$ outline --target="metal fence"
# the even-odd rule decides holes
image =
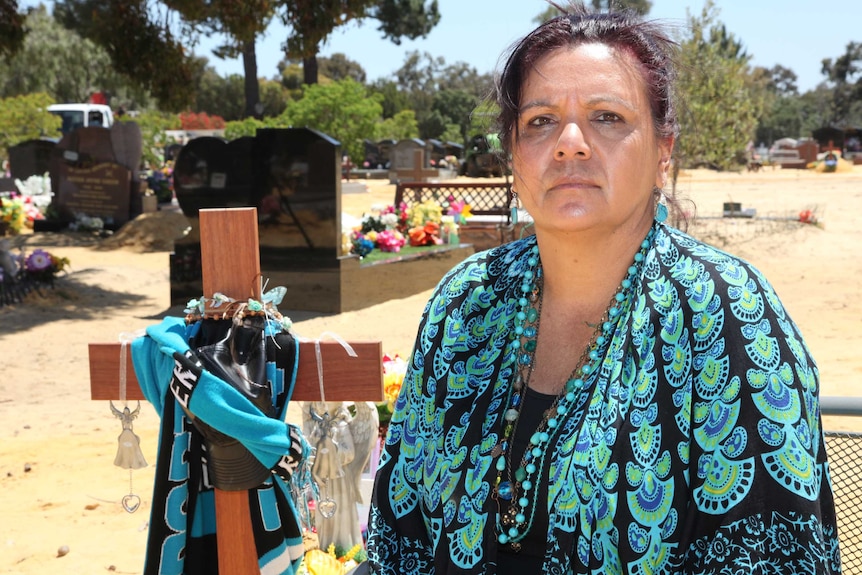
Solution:
[[[847,574],[862,573],[862,472],[862,432],[827,431],[824,434],[830,469],[840,540],[842,571]],[[821,414],[825,416],[847,416],[862,417],[862,397],[850,397],[822,396],[821,401]]]

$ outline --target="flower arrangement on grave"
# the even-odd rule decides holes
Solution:
[[[440,235],[440,224],[435,222],[426,222],[424,225],[411,228],[409,232],[410,246],[424,246],[441,245],[443,241]]]
[[[332,543],[327,550],[317,549],[312,549],[306,552],[302,563],[297,571],[298,575],[343,575],[367,559],[367,552],[358,544],[347,550],[340,550]]]
[[[42,249],[37,249],[28,255],[22,256],[23,260],[23,270],[27,277],[34,281],[45,284],[53,285],[55,279],[59,274],[63,273],[70,262],[67,257],[59,257]]]
[[[10,235],[17,235],[23,230],[26,224],[26,215],[24,211],[24,205],[19,197],[14,197],[9,196],[5,197],[0,197],[0,227],[1,235],[9,234]]]
[[[100,233],[104,231],[106,223],[102,218],[81,213],[74,214],[75,220],[69,224],[69,229],[73,231],[89,232]]]
[[[443,206],[432,200],[427,200],[409,209],[408,216],[408,220],[410,227],[408,231],[409,240],[411,246],[424,246],[439,245],[443,243],[440,233],[440,225],[442,220],[443,210]]]
[[[816,225],[818,221],[815,211],[806,209],[800,212],[797,220],[801,223],[811,224]]]
[[[41,249],[37,249],[28,255],[24,252],[14,254],[8,251],[7,242],[0,241],[0,306],[22,300],[25,295],[33,290],[43,286],[53,287],[55,279],[61,274],[65,272],[70,263],[68,258],[60,257]]]
[[[383,437],[391,419],[394,409],[394,404],[402,387],[407,368],[407,362],[396,353],[393,357],[385,353],[382,359],[382,365],[384,377],[384,392],[385,400],[377,404],[378,413],[381,432],[381,437]]]
[[[435,223],[439,225],[443,212],[443,206],[432,200],[427,200],[414,206],[408,210],[408,225],[411,230],[418,227],[422,227],[427,223]]]
[[[149,171],[146,179],[148,187],[156,196],[159,203],[166,203],[171,201],[173,197],[173,181],[172,177],[173,169],[173,163],[169,161],[162,168]]]
[[[353,231],[350,237],[351,247],[351,252],[363,258],[376,248],[386,252],[398,252],[406,243],[406,239],[402,231],[406,226],[407,216],[404,203],[399,209],[394,206],[372,206],[371,213],[364,215],[358,228]]]
[[[50,190],[50,178],[46,176],[32,176],[23,182],[19,180],[15,181],[18,192],[0,194],[0,230],[0,236],[4,235],[4,231],[10,235],[18,235],[25,229],[32,229],[34,220],[41,220],[45,218],[44,212],[50,204],[52,194]]]

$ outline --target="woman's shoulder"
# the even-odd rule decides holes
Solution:
[[[654,269],[652,276],[663,276],[684,286],[695,294],[709,294],[716,290],[738,297],[746,297],[747,293],[760,292],[765,295],[772,308],[784,315],[783,307],[771,283],[756,266],[742,258],[697,239],[682,231],[668,226],[662,226],[656,237],[656,248],[657,256],[655,264],[659,266],[658,270]]]
[[[678,229],[662,225],[656,238],[656,247],[663,263],[678,271],[685,271],[687,263],[697,264],[699,268],[713,275],[716,274],[731,273],[735,270],[743,270],[747,273],[762,278],[764,277],[757,267],[745,259],[696,238]]]

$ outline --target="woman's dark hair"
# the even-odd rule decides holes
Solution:
[[[503,148],[507,154],[511,153],[514,134],[516,130],[523,83],[537,61],[547,54],[559,48],[574,46],[583,43],[596,42],[631,53],[641,65],[651,107],[656,133],[659,137],[676,136],[679,130],[674,94],[675,70],[673,60],[676,45],[657,24],[643,21],[635,12],[628,10],[616,12],[590,12],[582,4],[574,2],[565,7],[549,2],[563,14],[544,23],[515,44],[510,50],[504,66],[496,82],[496,97],[500,110],[497,120]]]

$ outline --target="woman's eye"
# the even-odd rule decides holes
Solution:
[[[552,119],[548,117],[544,116],[538,116],[528,120],[526,124],[529,126],[536,126],[536,127],[548,125],[548,124],[552,123]]]
[[[622,122],[622,118],[615,113],[611,112],[601,112],[596,118],[597,121],[605,123],[613,123]]]

